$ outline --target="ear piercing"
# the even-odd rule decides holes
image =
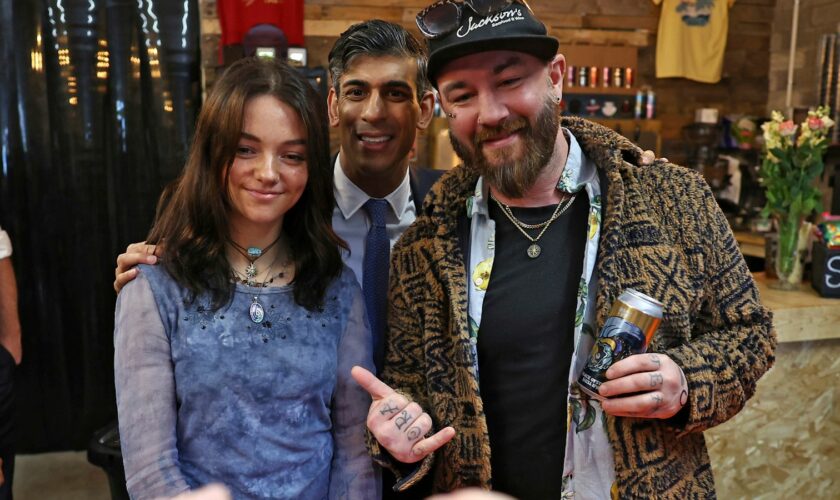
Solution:
[[[455,119],[457,115],[455,113],[447,112],[446,111],[446,116],[451,119]]]
[[[555,95],[554,98],[555,103],[558,104],[561,102],[562,98],[559,96]]]

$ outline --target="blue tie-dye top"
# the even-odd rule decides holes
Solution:
[[[124,288],[118,298],[115,321],[115,376],[122,449],[128,489],[133,499],[169,496],[212,482],[224,483],[236,498],[378,498],[379,477],[365,449],[365,421],[371,398],[350,379],[350,368],[356,364],[372,369],[371,341],[360,288],[348,268],[328,289],[323,309],[313,313],[295,304],[291,287],[252,288],[237,283],[232,303],[213,312],[206,297],[187,305],[187,294],[161,266],[141,266],[138,278]],[[252,322],[247,311],[256,293],[265,309],[265,319],[260,325]]]

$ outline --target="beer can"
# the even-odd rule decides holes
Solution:
[[[578,69],[578,86],[583,87],[587,87],[589,83],[589,73],[588,68],[584,66],[580,66]]]
[[[606,66],[602,68],[602,74],[601,83],[602,87],[610,87],[611,79],[611,68]]]
[[[567,67],[567,72],[566,79],[567,87],[573,87],[577,84],[576,79],[576,66],[572,65]]]
[[[624,70],[624,86],[629,89],[633,87],[634,80],[633,67],[626,67]]]
[[[599,71],[597,66],[593,66],[589,68],[590,72],[589,79],[589,86],[593,88],[597,87],[598,81],[598,75]]]
[[[646,94],[640,90],[638,90],[635,95],[634,118],[639,119],[643,117],[644,109],[644,102]]]
[[[613,82],[613,87],[619,88],[624,86],[624,81],[623,77],[624,69],[620,67],[613,68],[613,77],[612,75]]]
[[[612,305],[610,313],[592,349],[589,359],[578,380],[581,390],[599,400],[605,399],[597,393],[600,385],[607,380],[606,373],[610,366],[628,356],[645,352],[662,319],[663,304],[648,296],[633,289],[626,289]]]
[[[646,100],[646,110],[645,117],[648,119],[653,119],[655,112],[655,94],[652,89],[647,91]]]

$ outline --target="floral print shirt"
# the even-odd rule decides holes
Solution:
[[[583,270],[577,294],[577,310],[575,320],[575,348],[569,376],[567,435],[563,484],[564,498],[608,499],[617,495],[612,449],[606,433],[605,417],[597,400],[593,400],[581,392],[576,381],[584,367],[595,339],[595,294],[597,287],[597,277],[594,272],[601,226],[601,188],[595,164],[587,159],[576,139],[567,129],[562,129],[569,142],[569,151],[565,167],[556,188],[567,193],[576,193],[585,189],[590,205]],[[489,187],[484,178],[479,177],[473,195],[467,199],[466,207],[467,215],[470,219],[469,292],[468,310],[474,369],[478,374],[477,340],[482,314],[483,300],[490,280],[495,252],[495,223],[489,216]]]

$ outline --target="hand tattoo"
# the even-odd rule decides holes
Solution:
[[[661,366],[661,362],[659,359],[658,355],[654,354],[651,354],[649,357],[650,361],[656,365],[657,369]]]
[[[652,399],[655,403],[655,405],[653,409],[650,413],[652,414],[658,412],[662,405],[662,401],[663,401],[662,395],[657,393],[652,395]]]
[[[656,372],[650,374],[650,387],[653,388],[661,386],[663,383],[663,377],[661,373]]]
[[[386,403],[384,407],[380,409],[380,414],[383,415],[395,413],[400,410],[395,406],[392,406],[390,402]]]
[[[412,418],[410,414],[407,411],[403,410],[400,416],[396,417],[394,422],[398,430],[401,430],[403,426],[407,424]]]
[[[407,435],[407,439],[410,441],[414,441],[415,440],[421,435],[421,431],[419,427],[415,426],[409,428],[406,435]]]

